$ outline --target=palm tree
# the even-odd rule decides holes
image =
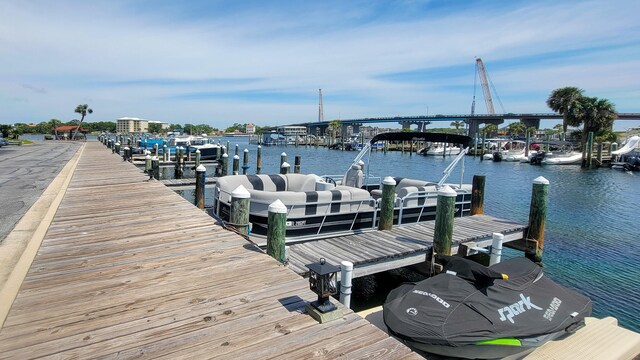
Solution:
[[[73,135],[71,139],[71,140],[75,140],[75,138],[84,119],[87,114],[92,114],[93,110],[89,108],[87,104],[81,104],[76,107],[76,108],[74,112],[77,113],[81,114],[81,117],[80,122]]]
[[[450,123],[450,127],[451,126],[455,127],[456,131],[456,135],[457,134],[459,129],[464,126],[464,122],[462,121],[454,121]]]
[[[610,131],[617,116],[614,104],[607,99],[600,99],[596,97],[583,97],[580,102],[580,119],[583,124],[582,140],[582,144],[586,143],[587,136],[589,132],[600,133]]]
[[[517,121],[519,122],[514,122],[510,124],[509,123],[508,130],[510,134],[515,135],[524,134],[527,130],[525,125],[524,124],[524,123]]]
[[[497,125],[493,124],[488,124],[483,127],[482,131],[485,135],[486,136],[490,136],[496,133],[497,133],[498,129]]]
[[[583,97],[584,90],[576,87],[563,87],[555,90],[550,94],[546,102],[550,109],[557,112],[563,116],[563,123],[562,132],[566,133],[567,125],[578,126],[576,116],[575,116],[577,108],[580,104],[579,100]]]

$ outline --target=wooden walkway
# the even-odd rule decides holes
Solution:
[[[303,311],[305,304],[317,297],[308,288],[308,281],[261,252],[234,233],[224,230],[211,218],[159,182],[151,181],[133,165],[125,162],[97,142],[87,142],[63,199],[0,332],[0,359],[61,358],[142,358],[165,359],[190,358],[268,359],[349,358],[420,359],[418,355],[343,306],[344,318],[320,325]]]
[[[184,186],[193,186],[195,190],[195,182],[196,184],[195,178],[189,178],[187,179],[168,179],[160,180],[160,182],[164,185],[169,187]],[[214,177],[207,177],[205,180],[205,184],[208,185],[212,185],[216,184],[216,180],[218,180]]]
[[[397,226],[388,231],[375,231],[358,234],[325,239],[291,245],[289,249],[289,266],[299,274],[306,275],[308,270],[305,265],[314,262],[323,257],[330,263],[337,265],[346,260],[354,264],[353,276],[358,277],[405,266],[424,263],[426,259],[426,253],[432,246],[435,220],[418,224]],[[499,232],[505,235],[504,243],[521,240],[526,226],[506,220],[499,219],[485,215],[477,215],[468,217],[456,218],[454,224],[452,252],[468,254],[468,249],[474,247],[486,247],[492,244],[492,233]]]

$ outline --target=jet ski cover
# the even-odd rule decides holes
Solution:
[[[572,329],[586,317],[590,315],[592,305],[590,299],[572,290],[562,287],[543,275],[542,268],[522,256],[504,261],[489,268],[495,272],[508,275],[508,280],[495,279],[483,287],[478,287],[472,281],[444,272],[415,284],[404,284],[390,292],[383,307],[384,321],[391,334],[409,342],[434,345],[461,346],[473,344],[479,341],[503,338],[530,338]]]

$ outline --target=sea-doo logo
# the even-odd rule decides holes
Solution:
[[[430,297],[432,298],[441,304],[446,308],[450,308],[450,304],[449,304],[441,298],[435,294],[424,291],[418,290],[413,290],[413,294],[414,293]]]
[[[500,316],[500,320],[503,321],[508,320],[512,323],[514,323],[513,317],[531,309],[542,310],[542,308],[537,306],[531,302],[530,297],[525,297],[521,292],[520,297],[522,299],[517,302],[505,307],[498,310]]]
[[[551,322],[562,302],[561,300],[556,297],[554,297],[554,298],[550,304],[543,317]]]
[[[414,316],[418,314],[418,313],[417,309],[413,308],[408,308],[406,311],[408,315]]]

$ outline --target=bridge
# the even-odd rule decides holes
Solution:
[[[517,120],[522,122],[528,127],[534,127],[539,128],[540,120],[562,120],[562,115],[555,113],[507,113],[505,114],[462,114],[444,115],[440,114],[432,115],[401,116],[389,117],[375,117],[355,119],[349,119],[339,120],[342,125],[351,125],[354,132],[359,132],[359,127],[365,124],[397,122],[402,125],[403,129],[408,128],[412,125],[417,125],[419,131],[424,131],[426,126],[432,122],[441,121],[449,122],[454,121],[462,121],[468,124],[468,135],[473,137],[478,132],[480,123],[501,125],[506,120]],[[292,126],[304,126],[308,128],[308,134],[324,135],[326,130],[330,123],[337,120],[331,121],[305,122],[306,123],[289,124]],[[618,113],[616,120],[640,120],[640,113]],[[346,134],[346,126],[342,130],[344,137]]]

